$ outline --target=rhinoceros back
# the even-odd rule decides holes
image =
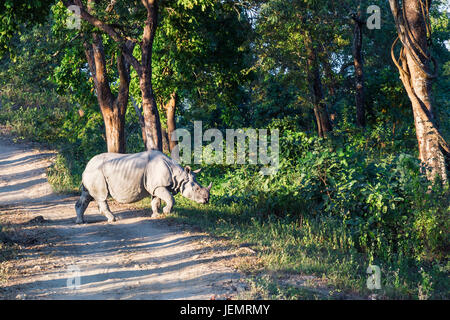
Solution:
[[[152,150],[150,151],[132,154],[103,153],[92,158],[89,162],[83,174],[83,183],[93,197],[100,200],[106,200],[108,193],[118,202],[127,203],[138,201],[150,195],[153,195],[156,188],[161,187],[177,187],[183,180],[187,178],[183,169],[170,158],[165,155],[161,152]]]
[[[138,201],[149,195],[145,188],[144,181],[145,174],[148,161],[148,155],[145,151],[141,153],[133,154],[113,154],[107,159],[105,159],[101,167],[104,176],[107,184],[110,195],[119,202],[124,203],[129,203]]]

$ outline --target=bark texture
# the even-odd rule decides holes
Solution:
[[[318,135],[321,137],[326,137],[328,133],[332,130],[332,128],[326,104],[325,105],[319,66],[316,49],[313,44],[307,32],[306,36],[305,41],[308,57],[307,61],[308,65],[308,80],[310,87],[313,102],[314,110],[318,131]]]
[[[425,7],[425,1],[411,0],[403,0],[401,7],[397,0],[389,0],[392,13],[393,13],[398,33],[398,37],[393,44],[391,52],[394,62],[399,70],[401,79],[412,105],[420,158],[424,170],[429,180],[434,181],[438,175],[444,183],[448,183],[448,175],[446,164],[449,160],[449,149],[448,145],[438,130],[434,115],[431,84],[437,73],[432,71],[430,62],[435,62],[430,54],[428,46],[429,29],[426,20],[429,7]],[[394,48],[399,39],[402,45],[398,61],[394,54]]]
[[[141,53],[142,57],[139,75],[139,80],[142,97],[142,104],[145,126],[147,145],[147,150],[154,149],[162,151],[162,136],[160,119],[152,85],[152,53],[153,43],[158,21],[158,4],[156,0],[142,0],[142,2],[147,11],[147,15],[143,32],[143,37],[141,47]]]
[[[168,102],[164,107],[166,112],[167,124],[167,134],[170,151],[174,149],[177,144],[177,142],[172,140],[174,140],[175,139],[174,132],[176,129],[175,114],[176,108],[177,96],[176,92],[173,92],[170,97],[169,101]]]

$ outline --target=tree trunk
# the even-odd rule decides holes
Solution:
[[[143,3],[147,10],[147,18],[145,23],[141,47],[142,59],[140,72],[138,72],[142,97],[142,103],[145,126],[145,130],[147,139],[147,150],[154,149],[162,151],[162,137],[160,119],[158,110],[152,87],[152,47],[158,21],[158,8],[156,0],[142,0]]]
[[[152,87],[151,80],[147,79],[152,75],[146,75],[140,78],[140,86],[142,97],[142,105],[144,120],[144,128],[146,136],[146,150],[158,150],[162,151],[162,140],[161,125],[158,111],[153,93]]]
[[[125,138],[125,118],[123,114],[117,109],[104,108],[106,109],[102,109],[102,113],[104,121],[107,145],[108,152],[125,153],[126,149]]]
[[[162,135],[163,153],[168,154],[170,153],[170,149],[168,135],[167,131],[163,128],[161,128]]]
[[[314,112],[317,124],[319,137],[326,137],[328,133],[332,130],[332,128],[327,109],[327,107],[324,101],[323,102],[324,98],[318,61],[316,51],[308,34],[307,33],[305,41],[308,57],[307,61],[308,65],[308,81],[310,85],[310,89],[312,94],[314,108]]]
[[[171,151],[174,149],[177,144],[175,140],[175,134],[174,132],[176,129],[175,115],[176,107],[177,96],[176,92],[172,92],[171,96],[169,101],[164,107],[166,111],[167,123],[167,132],[170,150]]]
[[[105,57],[101,36],[97,34],[93,34],[92,39],[92,44],[84,43],[85,51],[95,88],[100,109],[103,117],[105,128],[105,134],[108,152],[125,153],[126,149],[125,130],[125,116],[128,100],[130,76],[129,66],[125,61],[121,53],[118,54],[117,65],[120,80],[118,96],[116,97],[112,94],[107,76]]]
[[[364,23],[360,20],[361,13],[358,9],[358,13],[353,16],[352,18],[354,21],[353,46],[352,51],[353,55],[355,72],[355,93],[356,115],[356,125],[363,128],[366,124],[365,106],[364,99],[364,83],[363,70],[362,47],[362,28]]]
[[[419,149],[419,156],[425,172],[429,180],[434,181],[438,175],[445,184],[448,180],[446,163],[449,159],[449,148],[439,131],[435,122],[432,99],[431,80],[436,76],[431,74],[431,69],[430,62],[432,59],[429,52],[427,41],[427,27],[423,12],[427,12],[428,8],[421,8],[421,2],[414,0],[404,0],[402,9],[401,10],[396,0],[390,0],[391,10],[394,16],[399,37],[404,46],[401,50],[399,62],[395,58],[393,49],[398,39],[394,42],[391,53],[395,63],[399,70],[400,76],[412,104],[416,133]]]

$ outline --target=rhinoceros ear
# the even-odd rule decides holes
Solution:
[[[185,172],[189,174],[191,171],[191,170],[190,166],[186,166],[185,168]]]
[[[202,168],[200,168],[196,170],[193,170],[193,173],[198,174],[200,171],[201,173]]]
[[[205,188],[209,191],[210,191],[212,187],[212,182],[209,183],[211,184],[207,185],[209,186]]]

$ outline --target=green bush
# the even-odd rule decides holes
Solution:
[[[265,176],[258,174],[258,168],[248,165],[224,172],[225,177],[215,181],[218,205],[238,203],[259,215],[266,217],[272,215],[281,217],[290,216],[315,219],[331,222],[337,227],[342,229],[342,246],[349,250],[355,246],[359,251],[368,253],[372,258],[392,259],[400,253],[418,259],[425,259],[431,255],[442,257],[449,242],[447,237],[448,219],[448,188],[443,189],[436,186],[430,193],[430,184],[420,173],[419,162],[415,156],[406,153],[373,157],[367,153],[354,148],[349,144],[344,148],[338,146],[332,140],[326,141],[303,133],[285,130],[281,140],[280,168],[275,175]],[[217,179],[217,172],[210,179]],[[334,239],[330,234],[330,243]]]
[[[395,288],[393,296],[404,290],[407,297],[412,291],[419,296],[419,290],[425,290],[424,278],[419,274],[424,272],[437,281],[431,281],[436,288],[440,286],[441,293],[430,296],[449,295],[445,282],[446,274],[445,269],[450,241],[449,236],[450,193],[448,186],[442,187],[438,183],[432,186],[420,172],[420,165],[416,155],[407,153],[408,146],[397,142],[400,151],[396,153],[390,152],[390,147],[366,150],[373,141],[373,135],[359,132],[346,133],[340,132],[325,140],[298,131],[290,125],[282,122],[276,124],[282,134],[280,138],[280,167],[276,175],[266,176],[259,174],[259,166],[251,165],[228,168],[217,166],[208,168],[204,181],[212,180],[214,184],[212,202],[216,207],[239,208],[239,214],[230,216],[229,225],[241,224],[250,226],[254,218],[262,229],[267,221],[274,225],[278,223],[293,229],[287,233],[296,238],[295,243],[303,249],[300,253],[286,244],[280,249],[291,252],[285,256],[303,255],[305,248],[313,248],[311,255],[321,250],[335,250],[345,255],[383,266],[386,273],[386,288]],[[285,261],[285,268],[294,268],[299,258],[292,258],[294,265]],[[268,241],[276,241],[276,236],[267,236]],[[361,269],[359,274],[364,274],[365,269]],[[301,231],[295,231],[297,225]],[[226,219],[222,214],[220,220]]]

